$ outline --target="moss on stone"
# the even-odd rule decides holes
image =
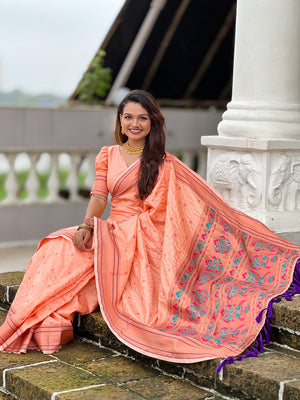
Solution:
[[[104,386],[92,388],[86,390],[66,393],[58,395],[56,398],[58,400],[93,400],[97,399],[114,400],[138,400],[142,397],[127,390],[116,386],[110,385],[104,385]]]
[[[25,400],[30,400],[34,399],[43,400],[49,400],[54,392],[57,392],[100,384],[105,382],[102,379],[80,369],[58,362],[47,363],[35,366],[29,366],[25,368],[12,370],[7,372],[7,389],[19,397]]]
[[[76,366],[80,366],[84,367],[85,364],[93,361],[97,361],[107,357],[111,357],[114,353],[110,350],[93,345],[94,344],[87,343],[77,338],[75,338],[72,342],[62,347],[59,352],[52,356],[56,358],[63,362]]]
[[[26,365],[30,365],[51,360],[50,356],[43,355],[42,353],[35,351],[28,351],[28,353],[26,354],[0,353],[0,358],[1,362],[0,363],[0,385],[3,385],[3,371],[6,369],[14,368]]]
[[[141,363],[121,356],[114,356],[107,359],[96,361],[92,361],[85,364],[86,370],[100,377],[107,383],[123,383],[132,380],[142,379],[143,378],[156,376],[158,372],[149,367],[145,366]]]
[[[210,397],[211,399],[211,393],[205,390],[196,387],[188,383],[181,380],[161,375],[154,378],[145,379],[128,383],[123,386],[141,395],[145,398],[151,400],[158,400],[156,399],[165,400],[204,400]]]

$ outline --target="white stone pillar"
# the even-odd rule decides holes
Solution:
[[[227,108],[218,127],[219,136],[202,137],[202,143],[208,147],[208,179],[228,200],[232,205],[259,219],[276,232],[300,231],[300,220],[299,216],[300,204],[300,0],[237,0],[237,11],[232,101],[228,104]]]

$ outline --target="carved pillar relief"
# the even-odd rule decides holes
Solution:
[[[212,164],[211,169],[210,181],[212,184],[227,201],[234,207],[244,210],[252,209],[259,206],[262,196],[262,185],[260,169],[254,155],[250,153],[226,152],[217,156]]]
[[[281,155],[278,159],[273,162],[272,169],[270,175],[270,180],[268,192],[268,198],[271,210],[293,211],[300,210],[300,156],[292,153],[287,153]]]

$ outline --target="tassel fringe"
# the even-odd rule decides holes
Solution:
[[[258,336],[254,342],[246,349],[244,353],[238,356],[232,357],[228,357],[220,363],[216,370],[219,373],[225,365],[234,363],[250,357],[257,357],[261,353],[265,352],[265,346],[269,345],[272,334],[272,330],[271,326],[270,321],[273,317],[273,304],[280,302],[283,298],[290,302],[295,294],[300,294],[300,259],[298,259],[295,266],[294,274],[292,283],[288,290],[284,293],[276,297],[269,302],[268,307],[262,310],[259,314],[256,319],[257,322],[260,322],[262,318],[264,312],[267,310],[265,323]]]

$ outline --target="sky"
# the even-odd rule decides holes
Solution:
[[[52,0],[48,1],[38,0],[0,0],[0,91],[6,92],[17,89],[33,94],[48,93],[66,97],[72,94],[102,42],[118,13],[126,0]]]

